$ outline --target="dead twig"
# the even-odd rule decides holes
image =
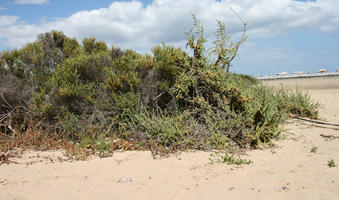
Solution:
[[[333,126],[339,126],[339,124],[330,123],[321,121],[313,120],[300,117],[296,116],[292,117],[299,120],[300,120],[309,122],[319,124]]]
[[[332,139],[339,139],[339,136],[329,135],[320,134],[321,137]]]

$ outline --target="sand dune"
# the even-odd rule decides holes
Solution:
[[[253,164],[238,167],[217,163],[210,164],[211,152],[187,152],[156,160],[152,159],[151,152],[118,152],[108,158],[92,158],[87,161],[58,162],[58,157],[62,157],[61,152],[26,152],[23,158],[17,160],[18,164],[0,165],[0,200],[29,199],[35,200],[42,199],[109,199],[113,200],[134,199],[255,199],[287,199],[324,200],[339,199],[339,167],[328,168],[327,162],[332,159],[339,165],[339,127],[315,124],[298,120],[291,120],[286,124],[284,133],[285,139],[276,141],[276,147],[262,150],[249,151],[242,157],[253,160]],[[307,89],[314,99],[323,104],[319,115],[326,121],[339,124],[339,86],[332,86],[339,83],[339,79],[329,80],[327,85],[323,82],[321,87],[312,86],[313,81],[305,79],[299,83],[299,88]],[[318,151],[314,153],[309,152],[313,146],[318,147]],[[287,85],[295,85],[292,81],[288,80]]]

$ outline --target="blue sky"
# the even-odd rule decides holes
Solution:
[[[242,26],[241,21],[232,13],[229,7],[233,8],[248,24],[247,28],[248,39],[240,48],[239,55],[233,63],[232,71],[254,75],[275,73],[283,71],[291,72],[296,71],[313,72],[320,68],[325,68],[329,71],[335,71],[339,66],[339,13],[337,9],[339,5],[339,0],[236,0],[152,0],[135,1],[89,0],[0,0],[0,50],[19,48],[28,42],[35,40],[38,34],[56,29],[62,31],[70,37],[75,37],[80,41],[86,37],[95,37],[112,45],[133,49],[142,52],[148,52],[151,47],[162,42],[181,47],[185,47],[185,37],[184,32],[188,30],[193,22],[190,13],[195,13],[205,27],[207,37],[211,42],[216,28],[215,18],[222,20],[226,25],[228,31],[234,40],[241,34]]]

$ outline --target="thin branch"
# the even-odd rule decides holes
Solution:
[[[231,58],[228,63],[228,67],[229,69],[229,64],[230,64],[237,54],[239,47],[242,42],[246,37],[246,28],[247,24],[241,17],[238,13],[233,10],[233,8],[229,7],[232,12],[240,19],[243,24],[243,33],[241,38],[237,43],[235,48],[235,52]],[[228,69],[227,70],[228,72]]]
[[[237,12],[236,13],[232,7],[229,7],[232,12],[240,19],[242,23],[246,26],[247,24],[241,17]]]
[[[319,124],[326,125],[335,126],[339,126],[339,124],[334,123],[330,123],[321,121],[314,120],[312,119],[308,119],[296,116],[293,116],[293,118],[300,120],[309,122]]]
[[[14,110],[10,111],[10,112],[0,115],[0,122],[1,122],[10,117],[11,117],[11,115]]]
[[[9,108],[13,107],[11,106],[3,95],[4,94],[0,94],[1,99],[7,104],[8,108]]]

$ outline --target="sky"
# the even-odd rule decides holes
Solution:
[[[87,37],[92,37],[123,49],[132,49],[142,53],[149,53],[152,47],[163,42],[167,44],[185,49],[186,37],[184,33],[190,29],[193,23],[192,13],[196,15],[205,29],[205,34],[208,40],[207,47],[213,42],[217,25],[216,19],[220,20],[226,24],[226,30],[233,41],[237,41],[242,33],[243,25],[240,19],[232,12],[231,8],[246,22],[248,39],[240,46],[238,54],[230,70],[234,72],[253,75],[268,75],[284,71],[291,73],[295,71],[314,72],[318,69],[324,68],[331,72],[339,69],[339,0],[114,0],[0,0],[0,51],[19,48],[26,44],[35,40],[38,34],[55,30],[60,30],[70,37],[76,37],[79,41]]]

